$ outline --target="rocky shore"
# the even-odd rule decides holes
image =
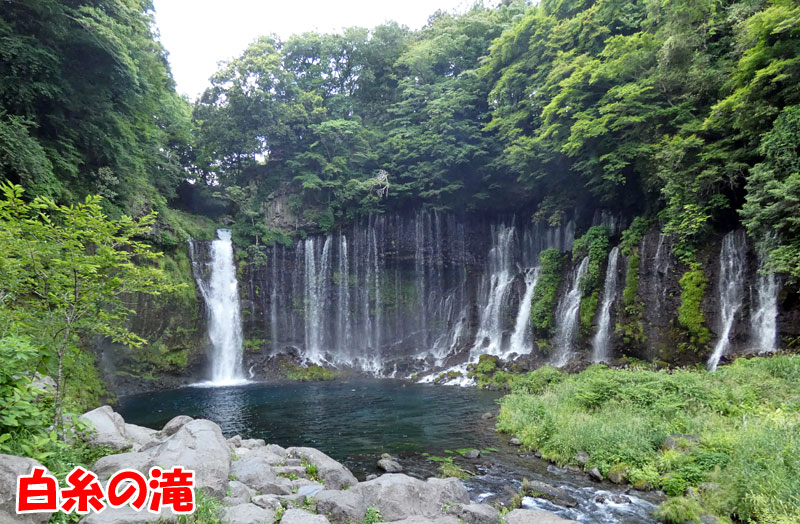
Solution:
[[[182,466],[195,472],[195,488],[221,502],[220,518],[224,524],[258,524],[280,522],[284,524],[337,524],[371,522],[394,522],[408,524],[457,524],[461,522],[472,524],[566,524],[574,522],[543,511],[517,509],[501,515],[493,506],[471,502],[463,484],[456,478],[432,478],[422,480],[398,473],[387,473],[362,483],[344,466],[317,449],[306,447],[285,448],[256,439],[244,439],[239,436],[225,439],[218,425],[210,421],[183,416],[174,417],[159,431],[125,423],[122,417],[106,405],[82,415],[81,419],[94,429],[87,437],[89,444],[107,447],[118,452],[101,457],[91,468],[103,482],[120,469],[133,468],[146,474],[151,467]],[[0,522],[46,523],[51,515],[44,514],[15,515],[16,477],[30,473],[40,463],[28,458],[0,454]],[[178,516],[166,510],[157,516],[127,508],[107,509],[100,513],[87,515],[79,521],[84,524],[129,524],[151,522],[167,523],[178,522]]]

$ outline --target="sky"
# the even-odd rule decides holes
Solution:
[[[429,16],[439,9],[447,11],[463,11],[473,4],[472,0],[267,0],[154,0],[155,15],[161,41],[167,50],[178,92],[194,100],[207,86],[209,77],[216,71],[219,62],[229,60],[237,56],[260,35],[276,34],[285,39],[291,35],[309,31],[334,32],[346,27],[358,26],[371,28],[391,19],[416,30],[425,24]]]

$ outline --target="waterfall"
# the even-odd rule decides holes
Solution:
[[[426,209],[407,214],[372,215],[325,235],[311,235],[291,246],[275,245],[270,248],[266,268],[248,267],[251,284],[248,298],[257,314],[247,319],[247,328],[256,332],[269,330],[271,354],[296,353],[301,359],[344,368],[353,368],[380,376],[408,376],[416,372],[449,365],[465,353],[475,359],[485,351],[501,356],[530,352],[529,311],[539,253],[548,248],[570,249],[573,241],[574,222],[551,228],[542,224],[515,224],[514,220],[494,223]]]
[[[617,267],[618,263],[619,247],[614,247],[609,254],[603,293],[603,300],[598,321],[598,328],[592,342],[593,352],[593,362],[608,362],[610,357],[609,352],[610,338],[611,332],[610,328],[611,314],[611,308],[616,297],[618,269]]]
[[[556,331],[554,346],[555,352],[553,361],[556,366],[561,367],[567,363],[574,349],[575,341],[578,334],[581,297],[580,281],[588,269],[589,259],[587,255],[581,262],[574,274],[570,291],[558,304],[555,321]]]
[[[722,356],[726,354],[730,344],[729,336],[737,313],[742,307],[744,296],[744,287],[746,238],[743,231],[735,231],[727,234],[723,239],[720,255],[719,270],[719,281],[718,285],[719,293],[720,324],[718,334],[718,338],[711,356],[708,361],[707,366],[710,371],[715,370]]]
[[[761,271],[757,277],[756,288],[757,307],[751,317],[751,346],[761,353],[774,352],[777,346],[777,298],[781,287],[774,273]]]
[[[530,348],[527,344],[531,334],[531,322],[530,318],[531,304],[535,287],[539,276],[539,267],[535,268],[529,269],[525,272],[525,291],[521,300],[515,324],[514,331],[510,339],[509,348],[509,353],[515,353],[519,355],[530,353]]]
[[[242,341],[243,341],[236,269],[234,264],[231,231],[227,229],[218,229],[218,238],[211,243],[210,260],[204,266],[198,259],[195,243],[190,243],[190,251],[197,284],[205,303],[208,316],[208,334],[212,345],[211,366],[211,378],[207,385],[229,385],[245,382],[241,373]],[[206,282],[206,273],[209,273]]]
[[[325,315],[327,303],[327,288],[329,280],[331,237],[327,235],[318,261],[316,250],[317,243],[314,237],[307,238],[304,243],[304,256],[306,273],[305,300],[306,319],[305,328],[306,356],[314,362],[319,363],[324,361],[325,350],[330,349],[325,346],[325,337],[327,333],[325,321]]]
[[[502,355],[504,326],[504,316],[507,294],[515,276],[511,268],[515,235],[515,228],[511,226],[500,225],[492,228],[492,247],[488,255],[489,265],[489,273],[484,278],[483,302],[484,306],[481,311],[479,327],[473,354],[480,353]]]

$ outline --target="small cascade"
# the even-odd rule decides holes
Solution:
[[[609,351],[611,332],[610,326],[611,318],[611,309],[616,297],[617,284],[619,247],[614,247],[609,253],[607,270],[605,280],[603,294],[603,300],[598,321],[598,328],[592,342],[593,351],[592,362],[609,362],[610,356]]]
[[[776,276],[772,273],[760,272],[756,284],[756,303],[754,311],[751,316],[751,346],[761,353],[773,352],[777,347],[777,317],[778,311],[777,300],[780,289],[780,284]]]
[[[197,246],[190,242],[190,254],[197,284],[205,303],[208,316],[208,334],[212,345],[211,366],[211,379],[203,385],[223,386],[246,382],[241,373],[242,347],[243,340],[238,289],[231,237],[231,230],[221,229],[217,231],[218,239],[211,242],[209,261],[200,261],[197,252]]]
[[[515,230],[513,226],[500,225],[492,228],[492,247],[488,255],[489,265],[489,273],[484,277],[483,304],[475,346],[472,354],[483,354],[501,355],[503,350],[504,316],[507,295],[513,282],[515,275],[512,269]]]
[[[557,308],[555,321],[556,331],[554,346],[555,351],[553,361],[554,365],[561,367],[567,363],[573,351],[579,329],[579,318],[581,298],[580,282],[588,269],[589,259],[587,255],[581,262],[573,276],[572,283],[569,293],[560,301]]]
[[[727,234],[723,239],[719,265],[719,281],[718,285],[719,293],[720,323],[717,342],[707,364],[708,370],[715,370],[722,356],[725,355],[730,345],[729,339],[736,315],[743,305],[744,295],[744,282],[746,263],[745,257],[746,247],[746,239],[743,231],[735,231]]]
[[[530,353],[531,323],[530,317],[531,303],[535,287],[539,277],[540,267],[529,269],[525,272],[525,291],[520,303],[514,330],[509,343],[509,353],[515,353],[519,355]]]

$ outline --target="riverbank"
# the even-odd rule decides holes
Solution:
[[[454,478],[431,478],[424,480],[398,473],[389,473],[361,482],[343,465],[315,448],[305,447],[281,447],[258,439],[224,438],[219,426],[208,420],[196,419],[183,415],[173,418],[158,431],[127,423],[107,405],[83,415],[80,420],[94,428],[88,435],[88,445],[111,452],[98,458],[90,468],[103,482],[118,470],[132,468],[146,473],[153,466],[168,468],[179,465],[194,471],[197,491],[197,512],[193,515],[180,517],[164,510],[158,516],[128,508],[114,509],[108,508],[99,514],[90,514],[79,521],[84,524],[130,524],[156,521],[201,524],[309,523],[318,524],[370,523],[379,522],[455,524],[466,522],[477,524],[500,524],[501,513],[491,505],[472,502],[463,483]],[[18,475],[28,474],[39,462],[27,458],[0,454],[0,481],[3,487],[0,502],[0,522],[16,522],[13,495]],[[501,514],[506,524],[566,524],[574,522],[544,511],[516,509]],[[27,515],[25,522],[44,523],[51,517],[46,514]]]
[[[800,505],[800,356],[778,356],[770,358],[740,359],[711,373],[699,370],[654,370],[646,366],[615,370],[598,365],[571,376],[549,367],[512,379],[511,394],[503,400],[497,428],[518,438],[523,446],[560,465],[581,469],[616,482],[627,482],[640,489],[663,489],[670,498],[656,513],[663,522],[700,522],[701,516],[714,516],[725,521],[797,523]]]

